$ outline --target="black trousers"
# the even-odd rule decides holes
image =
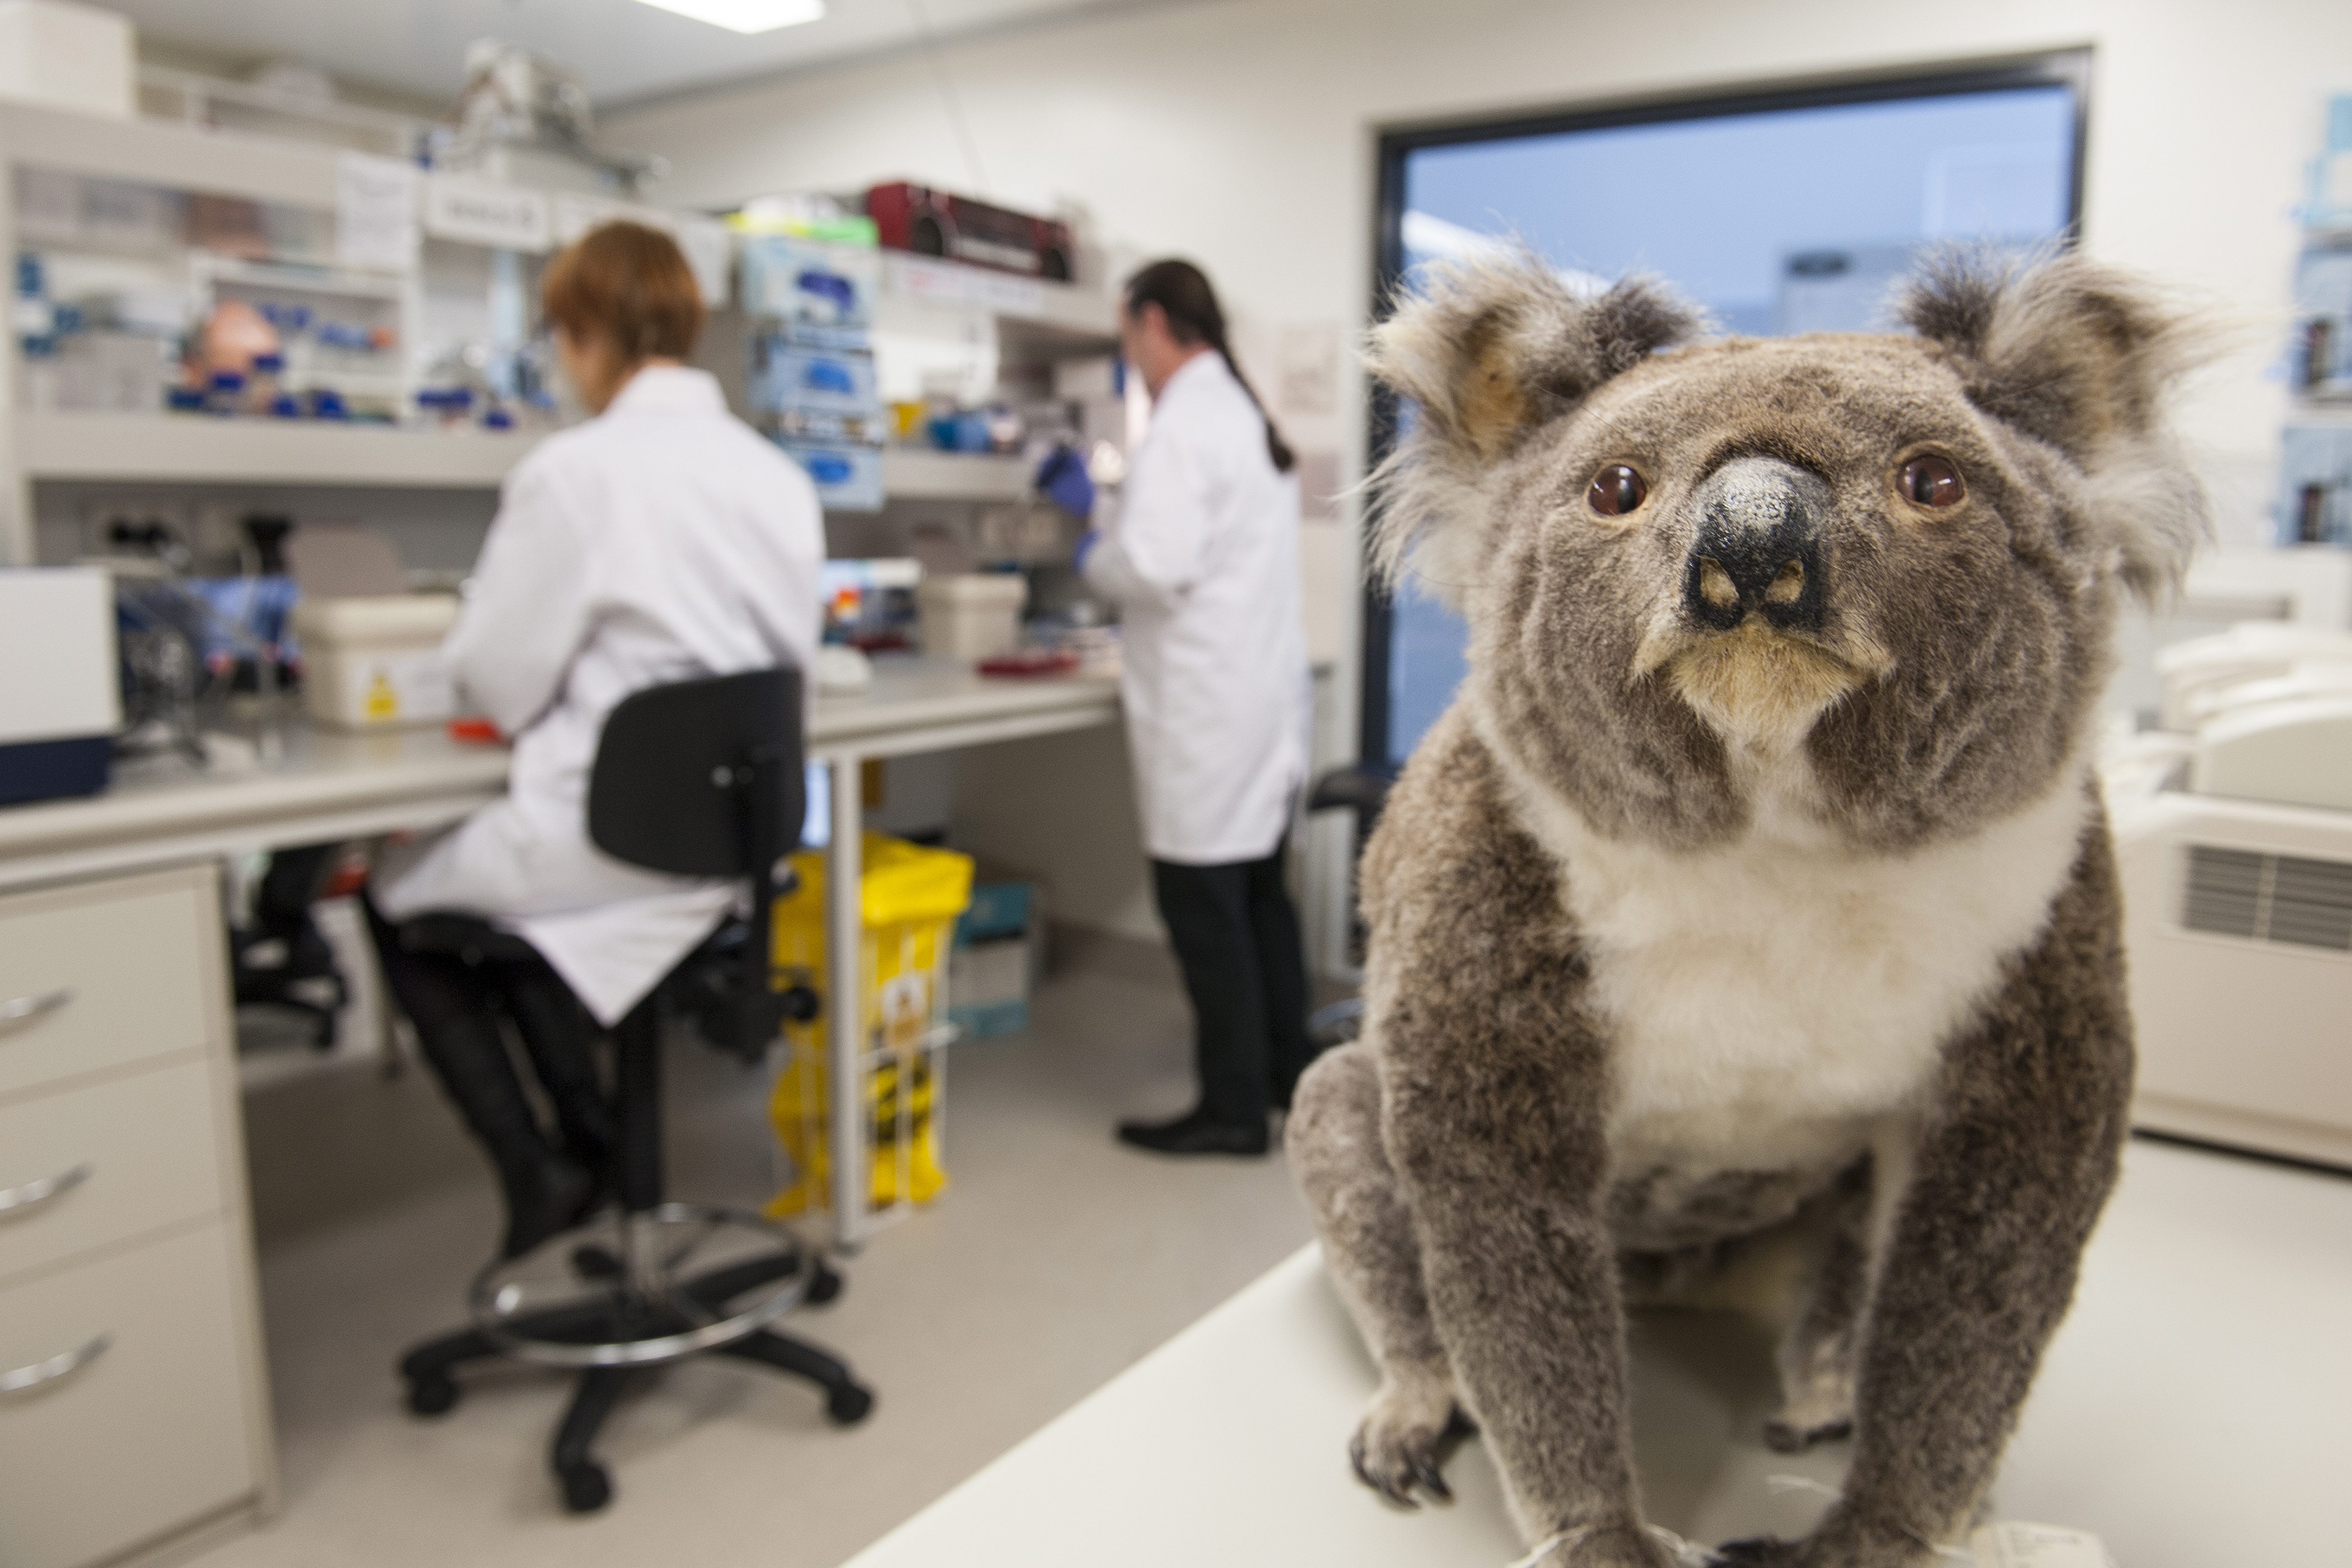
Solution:
[[[1222,1123],[1261,1125],[1271,1105],[1287,1108],[1294,1087],[1314,1055],[1307,1029],[1307,994],[1299,925],[1283,879],[1284,846],[1260,860],[1200,866],[1152,860],[1154,899],[1172,942],[1196,1018],[1196,1060],[1202,1113]]]

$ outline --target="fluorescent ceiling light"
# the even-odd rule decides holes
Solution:
[[[639,0],[643,4],[742,34],[754,34],[819,20],[826,14],[824,0]]]

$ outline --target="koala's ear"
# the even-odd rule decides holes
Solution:
[[[1988,414],[2060,449],[2084,473],[2090,520],[2119,553],[2118,571],[2129,587],[2151,601],[2175,589],[2195,550],[2211,535],[2209,499],[2164,425],[2167,396],[2180,376],[2210,359],[2220,345],[2214,331],[2138,279],[2072,253],[2020,261],[1986,250],[1955,247],[1932,257],[1900,300],[1899,315],[1915,331],[1949,350],[1970,400]]]
[[[1597,294],[1580,297],[1534,254],[1521,249],[1489,258],[1435,266],[1370,338],[1366,364],[1375,378],[1416,405],[1409,432],[1372,482],[1384,505],[1374,554],[1382,574],[1392,580],[1416,537],[1463,532],[1451,514],[1487,466],[1508,453],[1528,432],[1570,410],[1602,384],[1664,347],[1700,336],[1705,318],[1652,280],[1633,276]]]

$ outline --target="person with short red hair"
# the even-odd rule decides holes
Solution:
[[[715,378],[687,365],[705,310],[690,268],[670,236],[642,225],[612,222],[585,235],[548,264],[541,293],[563,371],[594,417],[544,439],[512,469],[445,655],[471,710],[488,715],[514,746],[507,793],[450,830],[379,860],[369,907],[389,986],[415,1026],[425,1055],[498,1171],[507,1199],[509,1257],[580,1218],[598,1194],[613,1134],[575,997],[604,1026],[615,1022],[718,923],[738,893],[733,883],[667,876],[623,864],[592,847],[585,829],[585,783],[604,716],[625,696],[651,685],[788,664],[809,669],[819,641],[823,515],[803,470],[729,413]],[[403,950],[391,923],[429,910],[482,915],[527,940],[543,965],[480,963]],[[501,1013],[513,1020],[555,1111],[556,1138],[543,1131],[510,1063],[499,1026]]]

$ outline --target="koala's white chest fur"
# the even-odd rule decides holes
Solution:
[[[1760,796],[1755,828],[1737,845],[1687,854],[1606,838],[1507,758],[1524,825],[1564,864],[1567,905],[1591,955],[1590,1006],[1612,1027],[1612,1161],[1621,1179],[1664,1178],[1661,1193],[1726,1172],[1831,1171],[1884,1138],[1919,1107],[1947,1041],[1999,984],[2003,960],[2033,940],[2076,858],[2089,807],[2078,776],[2065,775],[2042,801],[1968,840],[1893,857],[1846,849]],[[1801,753],[1778,785],[1801,792],[1807,782]]]

